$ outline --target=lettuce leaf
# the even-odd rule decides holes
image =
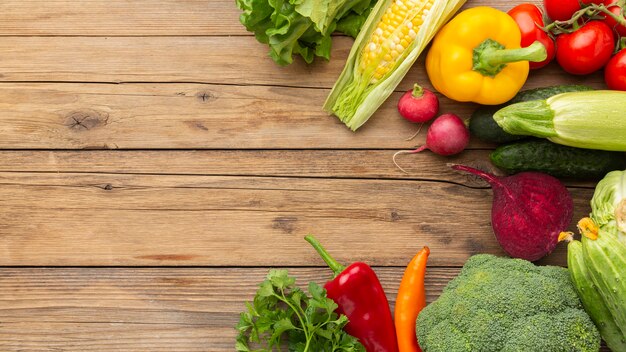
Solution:
[[[375,0],[236,0],[236,4],[243,12],[240,17],[240,21],[248,31],[253,32],[259,42],[269,45],[270,49],[269,55],[278,65],[287,65],[293,62],[293,55],[299,55],[308,63],[313,62],[315,56],[322,57],[329,61],[332,42],[331,34],[336,30],[355,37],[370,11]]]

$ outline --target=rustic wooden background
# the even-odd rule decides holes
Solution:
[[[431,301],[470,255],[481,252],[502,254],[490,228],[491,191],[482,182],[448,170],[446,163],[464,163],[489,168],[487,156],[493,146],[476,141],[460,156],[445,159],[427,152],[398,159],[409,175],[397,170],[391,161],[394,151],[423,143],[424,133],[411,143],[404,140],[416,130],[398,116],[394,106],[400,94],[415,82],[428,83],[420,60],[388,102],[356,135],[320,108],[341,69],[353,40],[336,36],[331,61],[307,66],[299,61],[288,67],[277,67],[267,56],[267,50],[240,26],[234,1],[214,0],[2,0],[0,6],[0,351],[233,351],[235,322],[270,267],[287,267],[301,281],[325,282],[330,273],[302,237],[313,232],[340,262],[366,261],[375,267],[392,302],[404,267],[417,250],[427,244],[432,250],[427,281]],[[533,74],[526,87],[581,82],[602,88],[602,76],[573,77],[553,65]],[[594,184],[568,181],[576,206],[576,218],[586,214]],[[468,117],[474,106],[442,99],[442,110]],[[470,0],[467,6],[490,5],[507,11],[512,5],[506,0]],[[540,263],[565,265],[564,246]]]

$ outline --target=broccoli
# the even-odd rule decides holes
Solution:
[[[420,346],[426,352],[486,351],[525,352],[598,351],[600,347],[600,335],[597,329],[581,305],[567,269],[553,266],[537,266],[525,260],[504,258],[483,254],[472,256],[465,264],[458,277],[451,281],[437,300],[422,310],[417,319],[417,334]]]

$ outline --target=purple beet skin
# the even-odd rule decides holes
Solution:
[[[542,173],[534,172],[525,172],[506,177],[500,177],[469,167],[461,165],[453,165],[453,169],[468,172],[483,178],[491,185],[493,190],[492,225],[495,236],[503,249],[512,257],[535,261],[552,252],[557,245],[560,232],[566,230],[572,220],[573,202],[567,189],[558,179]]]

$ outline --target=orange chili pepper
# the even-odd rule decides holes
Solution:
[[[399,351],[402,352],[421,352],[416,335],[416,322],[418,314],[426,305],[426,297],[424,281],[425,276],[427,259],[430,252],[429,247],[425,247],[417,253],[408,265],[404,273],[398,292],[395,307],[394,318]]]

